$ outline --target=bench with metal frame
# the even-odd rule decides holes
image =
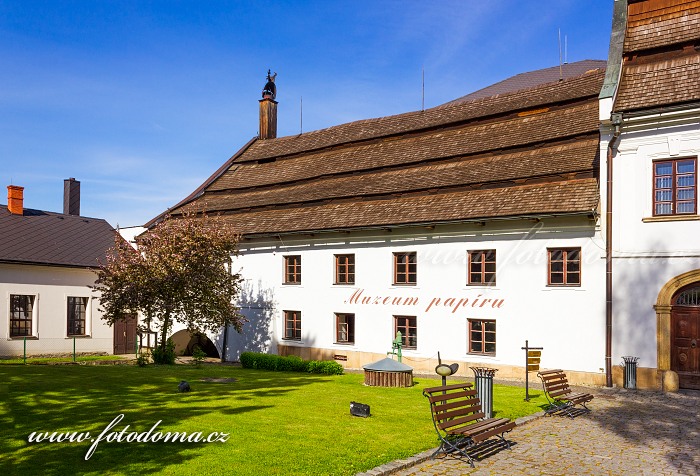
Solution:
[[[563,370],[559,369],[554,370],[540,371],[537,375],[541,380],[543,385],[543,389],[549,405],[545,412],[546,415],[557,414],[565,414],[572,418],[581,413],[590,412],[590,410],[585,404],[594,398],[593,394],[576,392],[572,391],[568,383],[567,377]],[[578,404],[583,408],[574,408]]]
[[[501,439],[509,449],[511,444],[502,436],[516,427],[516,423],[507,418],[491,418],[485,419],[477,392],[470,383],[456,384],[434,387],[424,389],[423,395],[427,397],[430,403],[433,422],[441,443],[439,448],[432,454],[432,459],[441,453],[447,454],[456,452],[466,457],[473,468],[473,459],[466,451],[495,436]]]

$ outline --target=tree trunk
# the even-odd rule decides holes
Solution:
[[[170,312],[168,311],[165,315],[163,319],[162,333],[161,338],[161,349],[165,350],[166,349],[167,339],[170,321]]]

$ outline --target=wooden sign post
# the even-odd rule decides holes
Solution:
[[[543,347],[529,347],[527,339],[524,347],[520,348],[525,350],[526,358],[526,373],[525,377],[526,389],[526,396],[525,401],[529,401],[529,372],[535,371],[539,371],[540,367],[540,361]]]

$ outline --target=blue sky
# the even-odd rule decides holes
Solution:
[[[425,70],[425,107],[433,107],[518,73],[558,65],[557,29],[567,38],[568,61],[607,58],[613,0],[356,1],[76,1],[0,0],[0,175],[3,190],[0,203],[6,204],[6,185],[25,186],[25,207],[62,212],[63,178],[74,177],[81,181],[81,215],[105,218],[114,226],[139,226],[188,195],[258,132],[258,102],[268,68],[277,73],[278,137],[300,133],[300,103],[303,97],[303,131],[310,131],[355,120],[384,116],[421,109],[421,70]]]

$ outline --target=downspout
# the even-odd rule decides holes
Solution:
[[[606,342],[605,359],[606,387],[612,387],[612,334],[613,312],[613,289],[612,260],[612,243],[613,235],[612,231],[613,221],[613,165],[614,149],[617,144],[621,132],[622,114],[614,112],[611,116],[611,120],[614,130],[612,137],[608,143],[607,154],[606,221],[605,251],[606,257],[606,323],[605,342]]]

